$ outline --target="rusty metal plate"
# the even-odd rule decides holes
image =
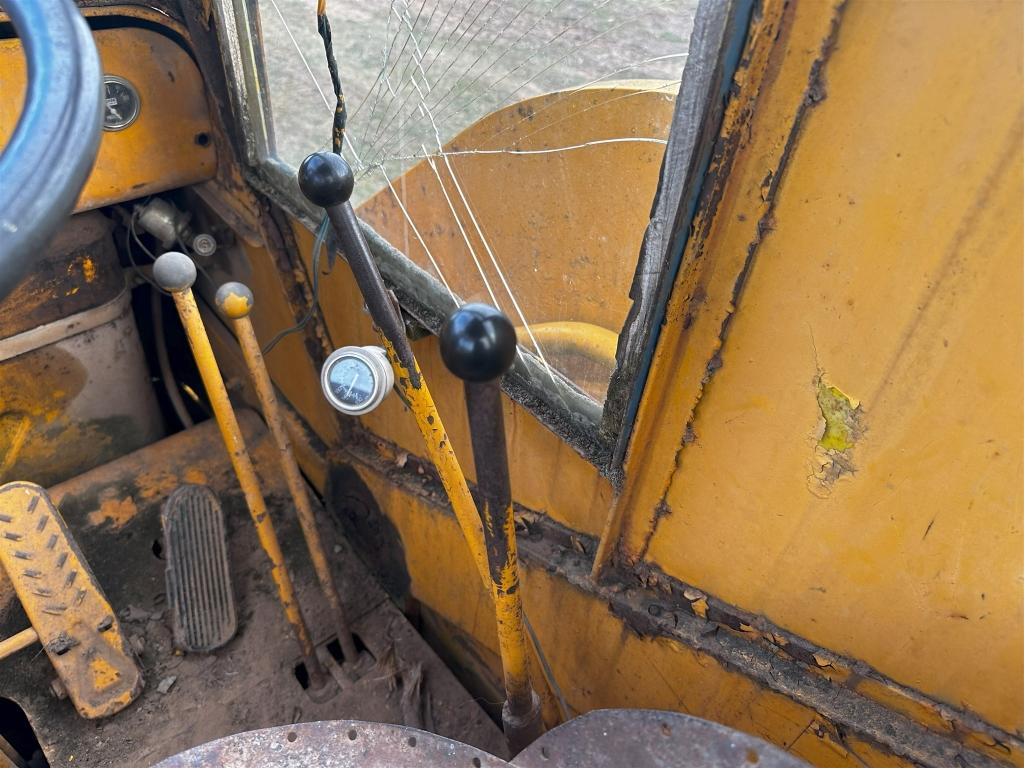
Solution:
[[[452,766],[463,768],[507,768],[508,763],[481,750],[435,734],[404,726],[348,720],[305,723],[251,731],[223,738],[194,748],[158,763],[154,768],[205,768],[212,765],[221,768],[364,768],[441,768]]]
[[[757,738],[716,723],[673,712],[650,710],[620,710],[596,710],[568,722],[548,732],[517,756],[511,764],[519,768],[692,768],[806,768],[806,763]]]
[[[652,710],[597,710],[575,719],[545,734],[509,763],[476,748],[428,732],[397,725],[351,721],[317,722],[252,731],[220,739],[164,760],[153,768],[197,768],[214,765],[224,768],[357,768],[443,768],[449,766],[478,768],[688,768],[807,768],[807,764],[762,740],[718,724],[677,713]]]

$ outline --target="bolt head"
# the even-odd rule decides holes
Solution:
[[[472,303],[464,306],[453,312],[445,322],[440,335],[440,348],[442,359],[451,372],[465,381],[478,382],[490,381],[500,377],[508,371],[515,359],[517,346],[516,332],[509,318],[497,309],[483,303]]]
[[[205,258],[212,256],[217,251],[217,242],[212,235],[205,233],[200,233],[193,238],[192,245],[192,249],[197,256]]]
[[[298,181],[300,189],[308,200],[319,207],[328,208],[347,202],[350,198],[354,187],[354,174],[348,163],[339,155],[332,152],[318,152],[308,156],[301,165],[298,172]]]

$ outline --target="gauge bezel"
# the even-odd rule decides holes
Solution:
[[[325,361],[321,370],[320,381],[323,394],[329,403],[337,410],[348,415],[355,416],[363,415],[375,409],[394,387],[394,372],[383,348],[374,346],[346,346],[333,351]],[[353,407],[338,399],[331,390],[329,376],[333,366],[341,360],[348,358],[354,358],[366,364],[374,378],[374,387],[370,398],[360,406]]]
[[[141,98],[138,90],[131,82],[124,78],[116,75],[104,74],[103,79],[104,97],[103,124],[103,130],[109,132],[118,132],[124,130],[132,125],[138,118],[142,109]],[[112,125],[107,123],[106,114],[106,91],[108,83],[116,83],[125,87],[134,95],[135,103],[135,107],[129,118],[123,121]]]

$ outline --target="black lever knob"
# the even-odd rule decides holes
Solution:
[[[332,152],[318,152],[308,156],[302,163],[298,172],[298,181],[300,189],[306,198],[316,205],[325,208],[329,208],[347,202],[351,197],[354,187],[354,174],[348,162],[341,156]]]
[[[482,520],[490,575],[496,589],[495,601],[516,617],[521,610],[517,548],[501,389],[498,380],[511,368],[517,353],[516,331],[508,317],[488,304],[474,303],[459,308],[448,317],[440,333],[440,351],[444,363],[453,374],[462,379],[477,479],[475,497]],[[506,701],[502,711],[503,728],[514,752],[535,740],[543,731],[539,699],[531,684],[528,673],[512,685],[506,677]],[[525,655],[526,640],[517,619],[505,619],[499,632],[506,642],[520,644]]]
[[[467,382],[485,382],[497,379],[504,375],[514,362],[517,346],[516,332],[509,318],[497,309],[483,303],[471,303],[459,308],[448,317],[440,333],[440,351],[444,363],[453,374]]]
[[[407,370],[406,376],[414,388],[420,388],[420,374],[405,331],[405,326],[392,295],[385,286],[354,211],[349,201],[354,187],[354,177],[351,167],[341,156],[330,152],[318,152],[306,157],[298,170],[298,183],[301,190],[310,202],[325,209],[373,321],[389,344],[398,361]]]

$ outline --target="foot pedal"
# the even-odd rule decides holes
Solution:
[[[237,616],[230,575],[223,511],[216,495],[209,487],[201,485],[183,485],[176,489],[165,502],[161,517],[166,562],[166,585],[168,604],[171,610],[173,638],[176,647],[186,652],[209,652],[226,644],[237,632]]]
[[[10,579],[36,634],[79,714],[86,718],[100,718],[119,712],[138,696],[143,686],[142,674],[131,653],[116,616],[58,511],[43,488],[32,483],[14,482],[0,487],[0,563]]]

